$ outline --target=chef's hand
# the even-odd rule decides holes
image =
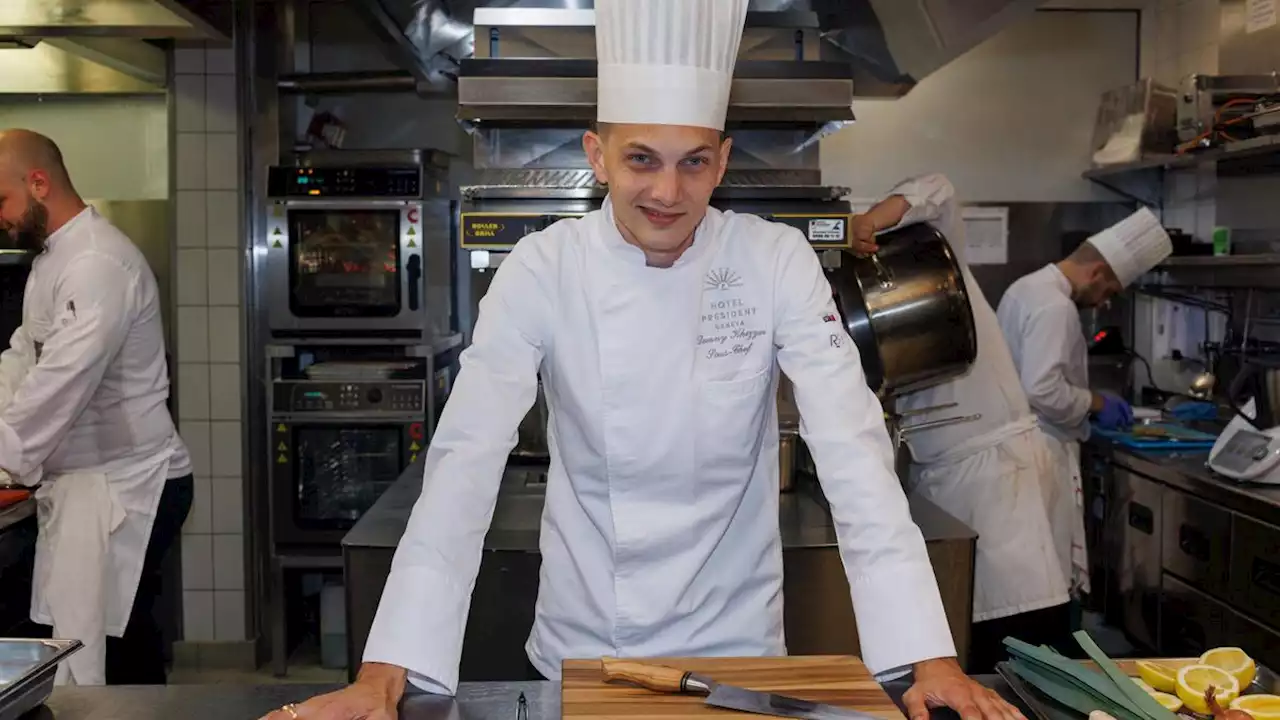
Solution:
[[[268,714],[259,720],[340,720],[397,720],[399,702],[404,690],[406,671],[400,667],[377,663],[364,663],[355,683],[341,690],[312,698],[304,702],[285,707]]]
[[[929,720],[931,708],[948,707],[955,711],[963,720],[1026,720],[1020,711],[1005,701],[994,691],[984,687],[966,675],[954,658],[940,658],[917,663],[914,667],[914,684],[902,697],[910,720]]]
[[[1109,393],[1095,393],[1091,408],[1100,427],[1109,430],[1124,429],[1133,425],[1133,415],[1131,406],[1124,400]]]
[[[857,255],[868,255],[877,252],[879,248],[875,241],[875,236],[879,229],[872,215],[864,213],[852,216],[851,225],[852,249]]]

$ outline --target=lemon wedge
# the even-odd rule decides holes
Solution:
[[[1177,672],[1174,668],[1158,663],[1140,660],[1135,663],[1141,679],[1152,688],[1161,692],[1171,693],[1176,690],[1177,678]]]
[[[1280,696],[1272,695],[1248,695],[1239,697],[1230,704],[1231,709],[1241,710],[1250,714],[1256,720],[1280,720]]]
[[[1131,678],[1135,684],[1145,692],[1151,695],[1155,695],[1158,691],[1145,681],[1139,678]]]
[[[1177,712],[1184,706],[1184,702],[1180,698],[1175,695],[1156,691],[1149,694],[1162,706],[1172,712]]]
[[[1214,694],[1219,704],[1225,707],[1239,696],[1240,686],[1235,676],[1224,670],[1215,666],[1198,664],[1184,667],[1178,671],[1176,681],[1176,695],[1193,711],[1200,714],[1211,714],[1205,699],[1206,692],[1211,685],[1215,688]]]
[[[1256,665],[1253,659],[1238,647],[1221,647],[1210,650],[1200,657],[1199,663],[1220,668],[1233,675],[1237,680],[1241,689],[1247,688],[1253,681],[1256,674]]]

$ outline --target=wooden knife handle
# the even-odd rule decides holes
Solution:
[[[603,675],[607,681],[627,681],[652,691],[670,693],[682,693],[690,691],[685,685],[691,673],[665,666],[606,657],[601,659]]]

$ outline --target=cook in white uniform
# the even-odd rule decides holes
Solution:
[[[1149,210],[1142,209],[1110,228],[1090,238],[1065,259],[1017,280],[1006,292],[998,307],[997,316],[1032,408],[1047,432],[1047,439],[1060,488],[1049,514],[1060,564],[1068,571],[1072,593],[1090,592],[1084,527],[1083,492],[1080,470],[1079,443],[1089,437],[1091,417],[1103,427],[1112,428],[1129,424],[1133,417],[1127,403],[1118,397],[1089,390],[1087,348],[1078,310],[1101,305],[1169,255],[1173,247],[1167,233]]]
[[[911,422],[923,422],[957,416],[981,415],[976,420],[915,432],[906,437],[914,461],[908,486],[910,492],[934,502],[977,532],[973,625],[968,671],[992,673],[995,663],[1008,657],[1002,640],[1009,635],[1034,644],[1057,644],[1069,638],[1070,608],[1065,577],[1054,551],[1045,498],[1056,490],[1043,435],[1032,413],[994,312],[966,263],[964,226],[953,186],[944,175],[934,174],[906,180],[893,188],[885,199],[853,221],[855,251],[875,252],[875,234],[909,224],[928,222],[944,234],[957,257],[972,310],[977,340],[977,358],[972,368],[960,378],[897,398],[896,410],[921,412]]]
[[[916,670],[907,705],[913,718],[927,716],[926,701],[954,706],[966,717],[1015,718],[1016,711],[962,674],[928,556],[892,467],[892,453],[880,406],[866,384],[855,345],[843,329],[816,254],[796,230],[751,216],[707,208],[727,164],[731,141],[722,138],[729,88],[747,6],[746,0],[599,0],[595,6],[599,69],[598,131],[586,134],[583,145],[599,180],[611,189],[604,208],[523,238],[505,260],[481,304],[473,341],[427,454],[423,490],[398,549],[365,650],[360,677],[350,688],[272,713],[273,720],[345,720],[394,712],[406,682],[435,693],[455,692],[464,630],[482,547],[517,426],[535,400],[539,373],[548,399],[551,462],[541,534],[542,573],[528,655],[539,674],[558,680],[563,659],[609,656],[767,656],[784,654],[776,393],[779,368],[793,381],[803,436],[824,482],[856,610],[863,660],[880,676]]]
[[[156,282],[140,251],[121,232],[84,203],[74,189],[55,143],[24,129],[0,131],[0,228],[38,252],[25,288],[22,323],[0,360],[0,474],[28,485],[41,484],[36,494],[39,527],[30,619],[51,627],[54,637],[80,639],[86,647],[59,666],[57,681],[84,685],[165,683],[162,639],[152,611],[161,586],[161,562],[176,539],[190,507],[193,492],[190,462],[166,406],[169,384]]]

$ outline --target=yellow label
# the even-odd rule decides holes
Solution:
[[[277,460],[277,464],[287,464],[288,460],[287,456],[283,455],[278,456]]]

